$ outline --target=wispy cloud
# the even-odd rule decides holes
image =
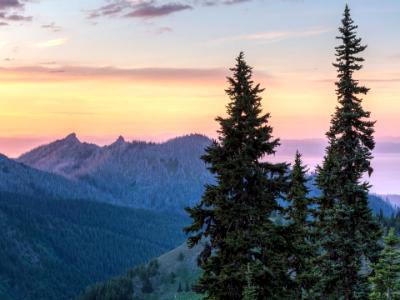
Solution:
[[[4,68],[0,68],[0,82],[47,82],[91,80],[112,80],[125,81],[162,82],[178,82],[176,83],[189,82],[202,84],[211,83],[223,84],[229,74],[229,70],[221,68],[128,68],[106,67],[68,66],[56,65],[28,66]],[[260,80],[273,80],[272,76],[263,72],[255,72],[256,77]]]
[[[192,6],[186,3],[170,2],[164,3],[160,3],[155,0],[113,0],[112,2],[97,9],[90,11],[88,17],[92,19],[95,18],[108,16],[109,17],[139,18],[147,19],[165,16],[181,11],[188,10],[192,9]]]
[[[253,0],[199,0],[197,1],[200,5],[201,4],[208,6],[225,5],[233,5],[247,2],[251,2]]]
[[[9,25],[9,22],[28,22],[32,21],[33,18],[30,16],[26,16],[26,15],[20,13],[24,10],[25,4],[28,0],[0,0],[0,26],[4,26]]]
[[[45,29],[48,29],[54,32],[60,32],[62,29],[63,28],[55,24],[55,22],[53,22],[51,23],[42,25],[41,27]]]
[[[300,31],[272,31],[262,32],[251,34],[234,36],[217,39],[211,41],[211,43],[216,43],[216,44],[220,43],[242,41],[255,41],[263,43],[267,43],[276,42],[289,39],[296,38],[308,37],[317,36],[333,31],[333,29],[329,28],[317,28],[315,29],[307,29]]]
[[[167,16],[179,12],[193,9],[197,6],[208,6],[231,5],[254,1],[252,0],[187,0],[173,1],[151,0],[110,0],[107,4],[93,10],[89,11],[88,16],[90,19],[102,17],[136,18],[147,19]]]
[[[144,19],[159,17],[169,15],[176,12],[192,9],[192,6],[185,4],[173,3],[169,3],[161,5],[155,5],[152,3],[146,2],[148,3],[142,3],[138,5],[130,12],[124,15],[126,17],[137,18],[146,18]]]
[[[60,39],[55,39],[43,42],[41,42],[34,45],[39,48],[44,48],[60,46],[66,43],[67,41],[67,39],[65,38],[58,38]]]

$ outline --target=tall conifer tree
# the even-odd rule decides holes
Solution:
[[[253,287],[257,292],[257,299],[284,299],[288,283],[286,262],[284,252],[286,248],[283,228],[274,222],[271,214],[280,210],[277,200],[285,190],[287,183],[286,173],[288,164],[276,164],[259,161],[264,157],[275,153],[279,140],[272,137],[272,128],[268,123],[270,115],[262,113],[260,93],[264,90],[252,81],[252,69],[245,61],[241,52],[236,61],[236,66],[231,69],[233,76],[228,79],[229,87],[226,91],[231,101],[227,106],[227,117],[215,119],[220,123],[219,138],[207,149],[203,159],[209,166],[209,170],[215,175],[216,181],[215,185],[208,185],[200,203],[195,207],[187,209],[194,223],[185,231],[192,234],[188,241],[190,246],[194,246],[203,238],[207,244],[198,259],[203,272],[196,289],[206,294],[206,299],[221,300],[242,299],[248,285],[248,269],[251,268],[251,280]]]
[[[307,187],[307,170],[302,161],[301,155],[297,150],[295,160],[290,177],[290,187],[286,198],[289,202],[289,206],[287,210],[288,228],[290,235],[290,239],[291,249],[289,255],[289,267],[293,277],[295,286],[293,290],[294,294],[293,299],[312,299],[313,295],[313,289],[315,282],[315,277],[313,274],[313,266],[314,260],[317,254],[317,250],[314,244],[314,237],[312,215],[312,199],[308,197],[309,191]]]
[[[380,230],[372,215],[368,205],[368,193],[370,185],[362,179],[365,174],[371,174],[372,170],[370,163],[372,156],[371,152],[375,145],[373,136],[374,130],[374,122],[370,121],[370,112],[363,110],[361,96],[367,94],[368,88],[360,85],[358,81],[353,78],[354,73],[362,68],[361,63],[365,60],[358,55],[367,48],[356,35],[357,27],[352,20],[349,8],[346,4],[342,25],[339,29],[340,34],[337,38],[342,42],[336,49],[336,60],[334,64],[338,72],[338,79],[336,83],[338,100],[338,105],[331,121],[331,125],[327,135],[329,141],[323,165],[317,169],[317,184],[322,192],[318,225],[322,254],[319,258],[320,286],[322,299],[366,299],[368,291],[367,274],[361,270],[364,262],[369,260],[375,261],[379,252],[377,241],[380,236]]]

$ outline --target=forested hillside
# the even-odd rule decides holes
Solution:
[[[75,200],[60,200],[42,197],[38,198],[0,192],[0,299],[21,300],[35,300],[40,299],[53,300],[70,299],[86,286],[122,273],[133,266],[138,265],[175,247],[185,239],[181,230],[188,220],[181,215],[155,213],[138,209],[123,208],[91,201]]]
[[[105,299],[122,300],[170,300],[174,299],[189,300],[201,299],[201,295],[196,295],[192,290],[193,286],[196,282],[201,272],[197,264],[197,257],[202,249],[198,246],[193,249],[189,249],[185,243],[175,249],[145,264],[133,268],[124,274],[111,280],[88,287],[78,298],[78,300],[101,300]]]

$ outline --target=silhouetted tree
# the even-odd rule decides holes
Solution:
[[[320,242],[323,250],[319,259],[319,287],[323,299],[366,299],[368,295],[368,285],[366,272],[360,272],[364,261],[369,259],[375,261],[379,253],[379,247],[377,243],[380,236],[380,230],[378,225],[374,220],[368,205],[368,199],[369,183],[363,181],[363,177],[366,173],[371,174],[372,170],[370,163],[372,156],[371,152],[375,145],[373,136],[374,130],[374,122],[370,121],[370,113],[362,108],[360,95],[367,94],[368,90],[352,77],[354,73],[362,68],[361,63],[365,60],[357,55],[367,47],[361,44],[361,39],[356,36],[356,26],[350,16],[350,8],[346,6],[338,38],[342,43],[336,47],[336,60],[334,64],[338,72],[338,79],[336,83],[338,100],[338,105],[331,121],[331,125],[327,135],[329,142],[323,164],[317,170],[317,183],[322,193],[319,205],[320,211],[318,218],[318,225]]]
[[[287,249],[284,228],[274,222],[271,214],[281,210],[277,200],[287,188],[286,178],[287,164],[283,163],[260,162],[263,157],[274,154],[280,140],[272,138],[272,128],[268,123],[270,115],[262,113],[260,92],[264,91],[252,81],[252,70],[245,61],[241,52],[232,71],[234,75],[228,79],[230,86],[226,91],[231,101],[227,107],[227,118],[218,117],[216,121],[220,122],[219,139],[208,148],[203,158],[216,180],[216,184],[206,186],[206,190],[200,203],[194,207],[187,209],[193,221],[192,225],[185,230],[193,234],[188,241],[190,247],[196,245],[204,236],[206,243],[199,259],[203,273],[195,290],[206,294],[206,299],[242,299],[243,291],[247,284],[245,273],[249,264],[253,271],[253,283],[258,289],[259,299],[266,299],[285,295],[289,282],[285,254],[283,249]]]
[[[312,208],[311,210],[312,200],[308,196],[309,190],[306,185],[307,183],[307,171],[301,160],[301,155],[297,150],[292,171],[290,175],[290,188],[286,199],[290,203],[287,210],[288,230],[290,234],[290,242],[291,246],[289,264],[290,270],[294,279],[295,286],[293,289],[295,299],[311,299],[313,292],[313,288],[316,280],[314,272],[314,261],[317,255],[317,249],[314,243],[314,230],[312,219]]]

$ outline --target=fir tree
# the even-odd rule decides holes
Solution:
[[[309,190],[306,185],[307,181],[306,175],[307,171],[301,160],[301,155],[297,150],[295,160],[290,177],[290,186],[287,198],[289,204],[287,216],[289,225],[288,229],[290,233],[291,252],[290,262],[289,266],[294,278],[295,286],[293,290],[294,294],[293,298],[298,299],[311,299],[313,291],[312,291],[315,281],[315,276],[313,276],[313,261],[317,254],[314,244],[313,233],[313,225],[311,221],[312,213],[311,207],[312,201],[308,196]]]
[[[185,288],[185,292],[190,292],[191,290],[189,283],[186,281]]]
[[[396,236],[394,228],[390,228],[388,235],[384,238],[385,246],[382,251],[378,262],[373,265],[373,273],[370,278],[370,282],[372,285],[372,291],[370,295],[371,300],[400,300],[400,252],[397,248],[400,242],[399,238]]]
[[[357,27],[352,20],[348,6],[346,6],[338,39],[342,42],[336,49],[336,61],[334,65],[338,70],[337,93],[339,103],[332,118],[330,129],[327,134],[329,143],[324,160],[323,165],[317,169],[317,184],[322,192],[318,225],[320,242],[323,251],[319,259],[320,284],[321,298],[326,299],[366,299],[368,292],[367,274],[360,272],[363,264],[367,260],[375,261],[379,252],[378,240],[380,236],[380,230],[378,225],[374,220],[368,205],[368,193],[370,185],[362,179],[366,173],[371,174],[372,170],[370,163],[372,156],[371,152],[375,145],[373,136],[374,130],[374,122],[370,121],[370,113],[362,108],[360,95],[366,95],[369,89],[361,85],[353,77],[354,72],[362,68],[361,63],[365,60],[357,55],[367,47],[361,44],[361,39],[356,36]]]
[[[180,281],[178,287],[177,292],[179,293],[183,292],[182,286]]]
[[[284,250],[286,250],[284,229],[271,218],[271,214],[280,210],[277,200],[285,190],[287,165],[261,162],[261,158],[274,154],[280,140],[272,138],[272,128],[268,123],[270,115],[262,113],[260,94],[263,90],[252,82],[252,70],[245,61],[241,52],[232,71],[234,75],[228,79],[230,86],[226,91],[231,101],[227,107],[227,118],[218,117],[217,120],[220,124],[219,137],[207,150],[203,158],[216,178],[216,184],[207,186],[200,203],[195,207],[187,209],[194,222],[185,231],[192,234],[188,241],[190,247],[196,245],[204,236],[206,244],[198,259],[203,272],[195,291],[206,293],[206,298],[215,300],[224,299],[242,299],[243,291],[247,284],[245,276],[248,264],[258,266],[253,271],[253,283],[258,289],[258,299],[273,299],[284,298],[289,282]]]

